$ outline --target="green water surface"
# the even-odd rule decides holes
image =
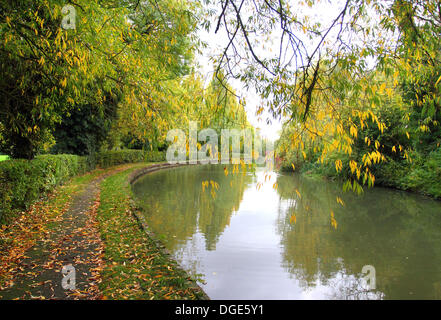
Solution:
[[[225,168],[220,165],[200,165],[163,170],[143,176],[132,187],[142,207],[149,226],[174,255],[179,263],[194,276],[212,299],[441,299],[441,202],[428,199],[414,194],[376,187],[365,191],[361,196],[342,192],[341,184],[308,178],[293,174],[283,174],[257,169],[232,173],[232,167]],[[375,286],[364,278],[373,275],[371,271],[362,274],[363,267],[368,265],[375,268]],[[209,182],[207,187],[203,187],[203,181],[217,182],[218,188]],[[336,226],[332,224],[331,211],[335,216]],[[343,200],[344,206],[336,202],[337,196]]]

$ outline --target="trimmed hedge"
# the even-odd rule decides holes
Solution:
[[[120,150],[118,151],[110,151],[100,152],[88,157],[73,155],[41,155],[32,160],[8,160],[0,162],[0,222],[6,222],[12,212],[19,210],[25,210],[34,202],[52,190],[58,185],[63,183],[74,176],[83,174],[97,167],[105,168],[121,164],[140,162],[144,161],[151,162],[165,161],[165,153],[161,152],[145,152],[141,150]]]
[[[149,162],[158,162],[165,161],[166,159],[166,152],[156,151],[147,151],[144,156],[144,161]]]
[[[4,222],[7,218],[4,214],[16,210],[22,210],[27,208],[35,201],[58,185],[64,182],[73,176],[87,172],[90,169],[87,164],[87,158],[73,155],[44,155],[39,156],[32,160],[7,160],[0,163],[0,221]]]
[[[165,161],[166,153],[158,151],[149,151],[145,152],[141,150],[134,150],[126,149],[128,150],[108,151],[100,152],[95,155],[95,162],[98,167],[105,168],[121,164],[129,163],[146,162],[156,162]]]
[[[102,168],[105,168],[121,164],[141,162],[144,161],[144,152],[141,150],[132,150],[126,149],[128,150],[108,151],[100,152],[96,154],[96,165]]]

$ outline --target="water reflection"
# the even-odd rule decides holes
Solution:
[[[230,222],[231,215],[237,211],[241,202],[244,191],[252,180],[252,174],[234,174],[225,175],[224,171],[214,166],[207,165],[202,168],[194,166],[183,168],[177,168],[153,173],[135,183],[134,190],[137,198],[141,200],[141,204],[148,216],[148,221],[151,228],[160,234],[161,238],[167,242],[167,247],[173,251],[178,249],[183,240],[192,238],[195,233],[201,233],[204,237],[206,250],[215,250],[217,241],[225,228]],[[214,181],[223,187],[222,190],[214,190],[210,184],[203,193],[201,183],[205,181]],[[224,190],[228,185],[228,193]]]
[[[262,169],[235,174],[225,175],[224,167],[207,165],[172,169],[149,174],[134,184],[134,191],[144,209],[147,221],[155,233],[161,237],[180,263],[193,274],[202,274],[205,281],[204,289],[212,299],[381,299],[420,298],[441,299],[441,203],[407,193],[376,188],[359,197],[350,193],[342,195],[340,186],[335,183],[311,180],[294,175],[278,175],[272,172],[269,178]],[[361,271],[364,265],[373,265],[376,270],[376,290],[367,292]],[[219,188],[213,196],[210,187],[202,191],[202,181],[217,181]],[[331,210],[338,224],[337,229],[331,226]],[[342,197],[345,207],[337,203],[336,196]]]
[[[377,289],[385,294],[386,298],[440,298],[441,234],[441,204],[412,194],[379,188],[369,190],[359,197],[351,193],[341,194],[341,187],[336,184],[310,180],[296,176],[278,176],[280,201],[291,201],[288,211],[296,211],[297,222],[294,228],[288,223],[286,214],[279,211],[278,224],[278,231],[281,235],[284,249],[283,253],[285,266],[306,287],[310,287],[317,279],[326,284],[336,271],[344,269],[346,274],[357,275],[364,265],[372,265],[376,267]],[[335,232],[330,225],[330,211],[334,212],[339,225]],[[302,198],[296,197],[294,204],[291,199],[295,196],[292,191],[293,185],[300,190]],[[336,202],[337,195],[341,197],[345,203],[344,207]]]

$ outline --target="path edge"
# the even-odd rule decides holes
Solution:
[[[142,229],[146,234],[154,243],[164,257],[173,262],[179,270],[187,275],[186,284],[190,289],[202,296],[198,300],[210,300],[209,296],[205,292],[197,283],[196,281],[192,279],[188,273],[177,261],[161,241],[157,238],[155,234],[150,228],[146,222],[144,216],[140,213],[141,209],[135,200],[136,199],[133,193],[132,185],[141,177],[150,173],[165,169],[178,168],[176,167],[187,166],[187,164],[176,164],[160,163],[158,164],[148,165],[142,168],[134,170],[128,177],[128,182],[130,186],[130,200],[131,212],[139,224]]]

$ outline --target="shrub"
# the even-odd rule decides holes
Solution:
[[[96,163],[98,167],[105,168],[121,164],[141,162],[144,161],[144,152],[141,150],[132,150],[128,149],[126,150],[110,151],[106,151],[100,152],[96,154]]]
[[[441,198],[441,149],[437,149],[437,150],[430,152],[427,157],[417,159],[414,163],[408,174],[402,179],[403,188],[421,192],[436,198]]]
[[[121,150],[117,151],[111,151],[99,152],[89,156],[65,155],[41,155],[32,160],[24,160],[20,159],[8,160],[0,162],[0,223],[6,222],[12,217],[14,212],[27,209],[32,203],[51,191],[58,185],[62,184],[72,177],[78,175],[83,174],[93,169],[97,166],[104,168],[121,164],[146,161],[153,162],[163,161],[165,158],[165,153],[157,151],[150,151],[146,153],[141,150]]]
[[[95,155],[95,159],[96,165],[102,168],[106,168],[112,166],[128,163],[133,163],[145,161],[148,162],[156,162],[165,161],[165,153],[160,151],[149,151],[145,152],[141,150],[137,150],[125,149],[127,150],[110,151],[106,151],[100,152]]]
[[[9,213],[18,210],[23,210],[46,193],[52,191],[54,187],[64,182],[73,176],[84,173],[90,169],[87,164],[87,158],[73,155],[46,155],[39,156],[32,160],[8,160],[0,163],[0,221],[5,222],[8,218]]]
[[[165,161],[166,159],[166,153],[161,151],[147,151],[144,156],[144,160],[147,162],[158,162]]]

